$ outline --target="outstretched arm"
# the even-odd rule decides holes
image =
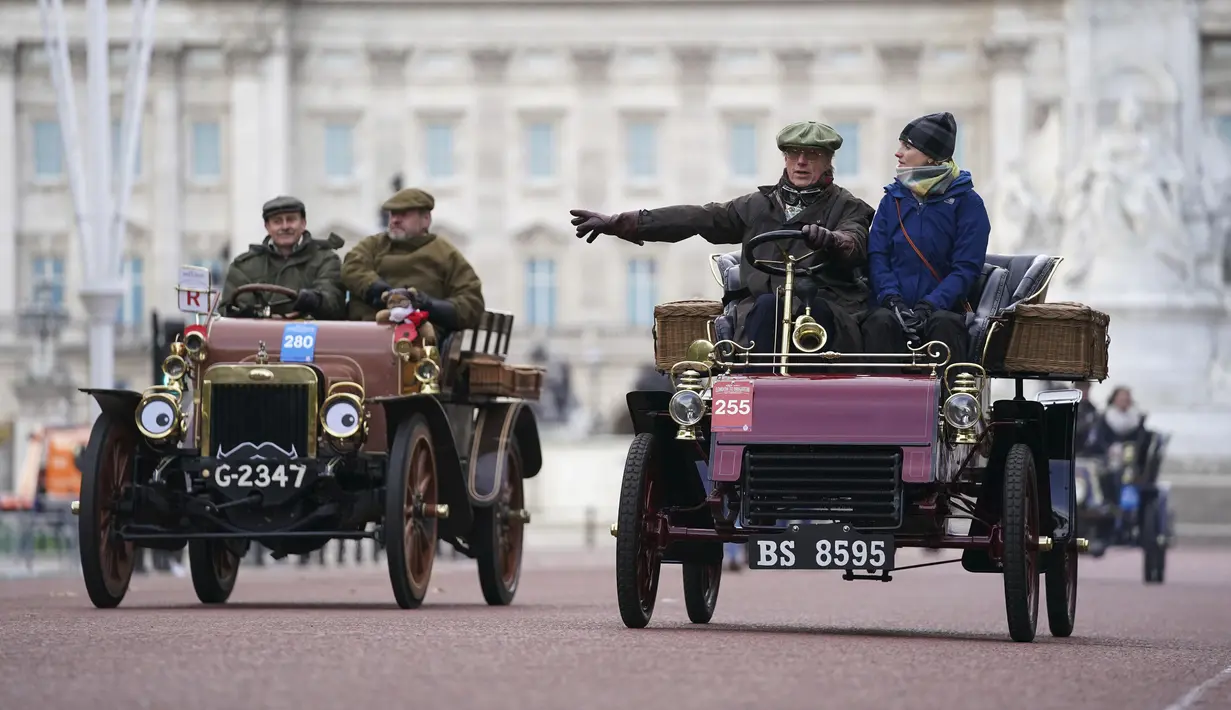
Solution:
[[[712,244],[741,244],[745,235],[746,224],[738,213],[733,201],[718,203],[709,203],[702,205],[677,205],[647,210],[642,210],[638,213],[636,237],[645,241],[674,243],[698,235]]]

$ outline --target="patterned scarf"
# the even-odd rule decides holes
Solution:
[[[822,191],[826,189],[833,181],[833,169],[828,170],[815,182],[803,188],[798,188],[791,183],[785,168],[776,188],[788,221],[792,219],[807,207],[814,203]]]
[[[908,189],[921,201],[932,195],[944,193],[958,176],[961,171],[954,160],[950,159],[937,165],[914,167],[898,167],[896,179],[901,184]]]

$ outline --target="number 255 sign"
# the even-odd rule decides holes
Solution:
[[[711,396],[712,415],[710,428],[715,431],[750,431],[752,422],[753,384],[751,380],[720,380],[714,384]]]

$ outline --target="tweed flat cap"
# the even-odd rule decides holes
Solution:
[[[791,148],[799,150],[820,150],[832,153],[836,152],[843,144],[843,139],[839,133],[829,125],[812,121],[803,121],[790,124],[781,130],[777,135],[777,145],[780,150]]]
[[[263,219],[267,220],[272,216],[284,213],[297,212],[306,218],[306,209],[304,203],[298,199],[290,196],[279,196],[270,200],[263,205],[262,212]]]
[[[418,210],[432,210],[434,206],[434,199],[428,192],[415,188],[406,188],[398,192],[391,197],[382,205],[382,209],[389,211]]]

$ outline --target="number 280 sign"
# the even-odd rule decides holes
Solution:
[[[711,431],[750,431],[752,422],[753,384],[751,380],[738,380],[720,380],[714,383],[711,395],[712,416],[711,421]]]

